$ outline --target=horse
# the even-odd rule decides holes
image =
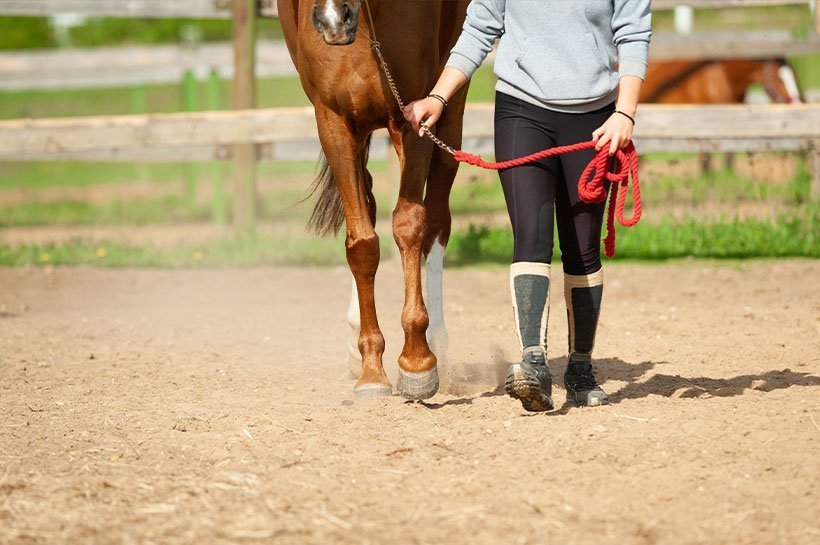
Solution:
[[[793,70],[783,58],[754,60],[654,61],[649,63],[644,84],[641,90],[640,103],[689,104],[743,104],[749,86],[755,83],[762,85],[770,100],[775,103],[803,103],[803,98],[797,85]],[[712,154],[700,154],[701,172],[712,171]],[[725,156],[725,168],[732,169],[735,155],[728,152]]]
[[[655,61],[649,63],[644,84],[641,90],[640,102],[645,103],[725,104],[743,103],[746,92],[750,85],[756,83],[762,86],[773,103],[801,103],[803,100],[791,67],[781,58],[757,60]]]
[[[380,257],[379,238],[375,230],[376,205],[372,191],[372,177],[366,166],[372,134],[376,129],[386,128],[398,158],[401,172],[397,203],[392,216],[393,236],[401,255],[405,289],[401,322],[405,334],[396,389],[406,398],[418,400],[432,397],[440,387],[437,364],[445,359],[447,339],[442,300],[443,256],[451,231],[449,197],[458,165],[448,153],[414,132],[405,120],[372,47],[376,41],[404,99],[423,98],[433,87],[461,31],[469,0],[390,1],[386,0],[278,0],[278,13],[287,48],[314,110],[323,154],[322,167],[312,189],[319,195],[308,225],[321,236],[337,233],[344,222],[346,256],[353,278],[351,300],[347,315],[352,337],[348,344],[348,366],[358,378],[353,392],[357,397],[392,396],[392,387],[383,369],[384,338],[377,321],[374,284]],[[451,98],[445,114],[436,125],[437,136],[453,146],[460,146],[467,87]],[[426,261],[428,310],[422,294],[421,259]]]

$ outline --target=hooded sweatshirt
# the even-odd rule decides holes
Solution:
[[[646,71],[651,30],[650,0],[472,0],[468,8],[463,30],[446,64],[463,72],[469,79],[491,50],[496,40],[500,38],[493,71],[498,78],[496,90],[533,104],[553,110],[573,113],[594,111],[616,100],[620,76],[631,75],[643,79]]]

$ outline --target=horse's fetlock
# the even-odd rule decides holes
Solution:
[[[409,310],[405,310],[402,315],[402,324],[403,328],[406,333],[416,333],[426,331],[429,325],[429,317],[425,307]]]
[[[359,338],[358,345],[361,354],[376,354],[380,356],[384,352],[385,346],[385,341],[383,336],[380,332],[367,334],[362,333]]]

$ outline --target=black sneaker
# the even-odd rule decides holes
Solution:
[[[506,393],[515,399],[520,400],[524,409],[533,412],[547,411],[553,409],[552,390],[552,382],[544,351],[530,351],[525,353],[521,363],[512,364],[506,376],[505,387]]]
[[[590,361],[583,361],[577,362],[570,361],[565,372],[564,379],[568,400],[579,406],[597,406],[609,403],[608,396],[597,383],[592,371],[592,365]]]

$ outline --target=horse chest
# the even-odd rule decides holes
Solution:
[[[315,37],[311,36],[301,45],[298,66],[304,89],[313,103],[322,105],[345,117],[371,122],[378,118],[386,117],[389,107],[381,81],[380,73],[371,49],[363,42],[343,47],[333,48],[317,42]]]

